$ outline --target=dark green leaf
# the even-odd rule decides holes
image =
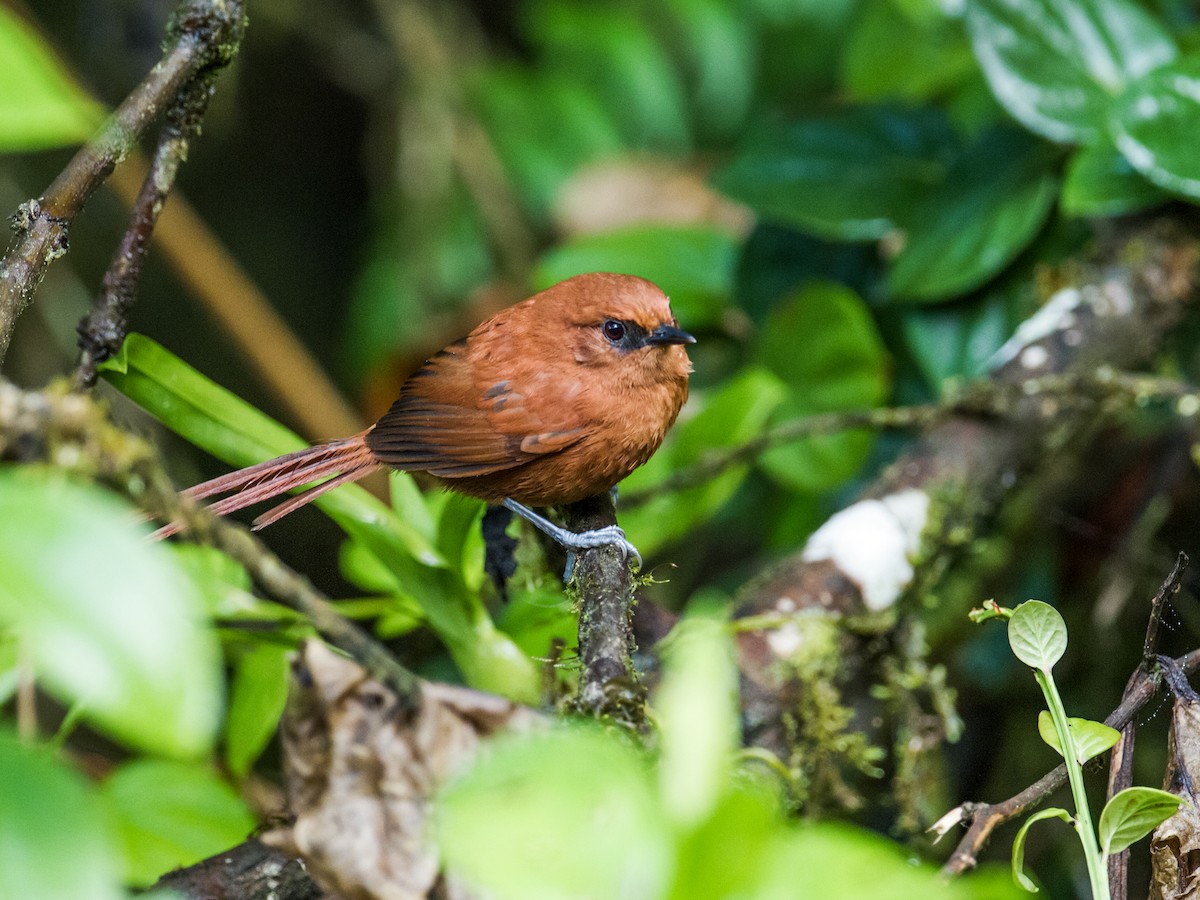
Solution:
[[[1012,292],[997,291],[973,302],[948,306],[913,308],[904,312],[902,320],[903,333],[913,359],[934,394],[940,394],[944,381],[954,378],[972,378],[984,373],[996,352],[1012,334],[1022,317]]]
[[[290,667],[288,658],[291,649],[284,645],[261,643],[249,649],[237,659],[225,731],[225,758],[230,771],[236,776],[245,776],[275,732],[287,698]]]
[[[1068,215],[1101,217],[1116,216],[1140,211],[1168,200],[1167,195],[1135,170],[1120,152],[1109,143],[1098,143],[1081,149],[1069,161],[1062,190],[1062,209]]]
[[[639,275],[658,284],[670,297],[674,313],[683,327],[695,329],[717,323],[731,290],[738,249],[736,239],[723,230],[705,226],[683,227],[647,225],[585,236],[555,247],[540,260],[534,275],[535,285],[540,289],[580,273],[602,271]]]
[[[863,5],[846,42],[842,63],[843,80],[852,94],[861,100],[880,100],[902,98],[913,101],[925,101],[958,85],[975,71],[974,60],[960,21],[938,14],[918,16],[907,13],[894,0],[876,0]]]
[[[43,749],[22,745],[12,734],[0,732],[0,897],[54,900],[120,900],[127,896],[121,889],[119,854],[101,807],[80,777],[57,761]]]
[[[103,120],[103,109],[77,86],[34,30],[9,7],[0,5],[0,57],[4,62],[0,67],[0,152],[26,152],[82,142],[87,139]]]
[[[1009,264],[1035,236],[1048,216],[1058,192],[1051,156],[1040,143],[1019,132],[997,128],[981,136],[956,162],[940,185],[912,208],[905,222],[906,242],[891,270],[888,281],[893,295],[900,300],[940,301],[977,288]]]
[[[1025,845],[1030,828],[1037,822],[1050,818],[1057,818],[1068,823],[1074,821],[1067,810],[1059,808],[1047,808],[1032,815],[1023,823],[1014,840],[1012,852],[1012,873],[1014,882],[1019,886],[1030,892],[1038,892],[1038,886],[1024,873],[1024,865]]]
[[[1087,143],[1105,135],[1111,104],[1129,82],[1173,60],[1178,53],[1168,34],[1153,18],[1130,0],[970,0],[967,6],[967,19],[975,52],[995,94],[1017,119],[1034,131],[1054,141]]]
[[[1118,147],[1126,159],[1151,182],[1167,190],[1200,199],[1200,159],[1196,152],[1196,124],[1200,116],[1200,57],[1191,56],[1180,60],[1173,65],[1154,71],[1130,86],[1113,112],[1112,125]]]
[[[1145,787],[1130,787],[1116,794],[1105,807],[1100,818],[1098,830],[1102,850],[1107,855],[1121,852],[1148,834],[1161,823],[1175,814],[1182,802],[1178,796],[1161,790]]]
[[[801,289],[776,309],[762,330],[756,360],[779,377],[789,388],[789,397],[774,411],[774,423],[818,413],[867,408],[879,404],[885,397],[889,379],[887,354],[864,302],[850,289],[830,283],[815,283]],[[818,491],[840,484],[853,475],[864,460],[872,440],[865,431],[811,437],[776,447],[759,456],[759,465],[777,481],[801,491]]]
[[[162,874],[232,847],[244,840],[256,824],[243,802],[230,787],[205,767],[163,761],[143,760],[125,764],[103,783],[102,791],[112,819],[118,828],[124,844],[126,880],[141,887],[151,884]]]
[[[857,107],[783,126],[761,128],[713,179],[719,190],[751,206],[762,218],[786,224],[817,235],[838,240],[866,240],[884,236],[905,216],[915,199],[940,182],[945,173],[944,159],[954,140],[942,115],[928,110],[905,110],[889,107]]]
[[[136,525],[132,508],[95,486],[76,483],[37,468],[0,468],[0,623],[16,630],[41,682],[67,703],[81,703],[86,716],[108,734],[135,746],[173,755],[192,755],[208,750],[217,728],[222,689],[219,650],[213,633],[203,625],[203,602],[166,547],[146,541],[147,528]]]
[[[1030,667],[1049,672],[1062,656],[1067,646],[1067,629],[1061,615],[1051,606],[1041,601],[1029,600],[1016,607],[1008,625],[1009,644],[1017,658]]]

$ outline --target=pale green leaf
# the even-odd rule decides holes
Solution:
[[[1105,807],[1100,818],[1098,830],[1102,850],[1107,855],[1121,852],[1148,834],[1177,811],[1182,803],[1178,796],[1162,790],[1146,787],[1129,787],[1116,794]]]
[[[121,889],[119,855],[102,808],[83,780],[43,749],[21,745],[13,735],[0,730],[0,898],[42,900],[117,900],[126,896]]]
[[[1051,606],[1041,601],[1029,600],[1016,607],[1008,624],[1009,643],[1015,655],[1028,666],[1048,672],[1061,658],[1067,646],[1067,630],[1061,615]]]
[[[1051,818],[1057,818],[1070,824],[1073,820],[1067,810],[1059,808],[1047,808],[1032,815],[1023,823],[1014,840],[1012,851],[1012,875],[1015,883],[1026,890],[1035,893],[1039,890],[1037,886],[1024,871],[1024,865],[1025,845],[1029,831],[1034,824],[1040,821]]]
[[[218,645],[213,633],[202,622],[204,603],[167,548],[147,541],[148,528],[138,525],[132,508],[103,490],[27,466],[20,470],[0,467],[0,621],[17,631],[41,683],[67,703],[81,703],[85,716],[105,732],[128,744],[168,754],[187,755],[205,752],[211,744],[218,721],[222,684]]]

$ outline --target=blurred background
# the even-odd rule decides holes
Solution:
[[[334,0],[251,2],[246,40],[218,89],[170,204],[186,199],[196,215],[178,228],[179,253],[215,238],[218,262],[183,280],[168,253],[153,250],[131,323],[207,375],[313,440],[343,434],[347,420],[372,421],[426,356],[512,301],[579,271],[614,270],[649,276],[668,292],[681,325],[696,334],[692,401],[664,452],[624,487],[649,492],[671,471],[804,414],[936,400],[947,380],[973,378],[1054,287],[1050,268],[1083,252],[1098,218],[1190,206],[1189,194],[1137,171],[1110,144],[1015,117],[993,94],[959,0]],[[1152,409],[1032,484],[947,581],[932,626],[935,659],[949,666],[968,726],[955,771],[966,794],[999,796],[988,759],[1006,747],[994,710],[1027,675],[1008,657],[1000,631],[968,633],[964,612],[984,599],[1056,599],[1094,652],[1072,698],[1078,715],[1101,715],[1114,705],[1129,668],[1104,664],[1125,635],[1141,635],[1148,598],[1180,549],[1196,551],[1197,480],[1187,453],[1193,436],[1166,411]],[[698,597],[725,599],[844,504],[907,444],[906,436],[846,433],[779,446],[693,490],[657,496],[620,515],[633,540],[670,583],[651,586],[654,601],[676,610]],[[107,108],[119,102],[157,60],[172,0],[7,0],[55,48],[68,72]],[[112,192],[99,193],[71,231],[71,254],[52,268],[37,301],[21,319],[5,375],[36,386],[74,366],[75,334],[124,226],[125,206]],[[280,333],[237,341],[219,323],[196,283],[227,265],[239,266],[345,400],[329,405],[266,381]],[[327,590],[345,594],[335,527],[310,510],[273,527],[269,540]],[[33,147],[0,157],[0,209],[42,192],[73,150]],[[1185,53],[1199,44],[1193,3],[1159,0],[1132,6]],[[162,434],[179,483],[199,481],[224,467]],[[1187,325],[1161,368],[1184,378],[1196,375],[1195,323]],[[1018,788],[1046,766],[1011,756],[1006,778]],[[1198,617],[1185,601],[1170,641],[1193,637]]]

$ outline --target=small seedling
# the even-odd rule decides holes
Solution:
[[[1067,716],[1051,670],[1065,652],[1068,642],[1065,621],[1052,606],[1032,599],[1011,610],[994,604],[972,612],[972,621],[981,622],[998,617],[1007,621],[1010,646],[1019,660],[1031,667],[1048,705],[1039,715],[1038,728],[1043,740],[1064,758],[1076,814],[1061,808],[1044,809],[1026,819],[1013,843],[1012,872],[1017,885],[1036,893],[1038,888],[1024,871],[1024,848],[1029,829],[1038,821],[1055,817],[1073,825],[1083,848],[1094,900],[1110,900],[1110,888],[1107,876],[1107,859],[1111,854],[1123,851],[1177,811],[1180,800],[1174,795],[1158,789],[1131,786],[1112,797],[1101,812],[1098,831],[1093,825],[1083,782],[1083,764],[1111,748],[1120,737],[1119,732],[1103,723]]]

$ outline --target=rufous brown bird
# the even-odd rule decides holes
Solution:
[[[385,465],[405,471],[425,471],[445,487],[512,509],[572,551],[612,542],[637,555],[617,526],[579,534],[564,530],[528,508],[565,505],[609,490],[654,454],[687,398],[691,365],[683,346],[696,339],[678,327],[665,294],[652,282],[629,274],[591,273],[570,278],[503,310],[437,354],[405,382],[395,403],[372,427],[351,437],[321,444],[213,479],[184,492],[197,499],[229,493],[210,507],[222,515],[320,481],[254,520],[254,528],[264,527],[328,491]]]

